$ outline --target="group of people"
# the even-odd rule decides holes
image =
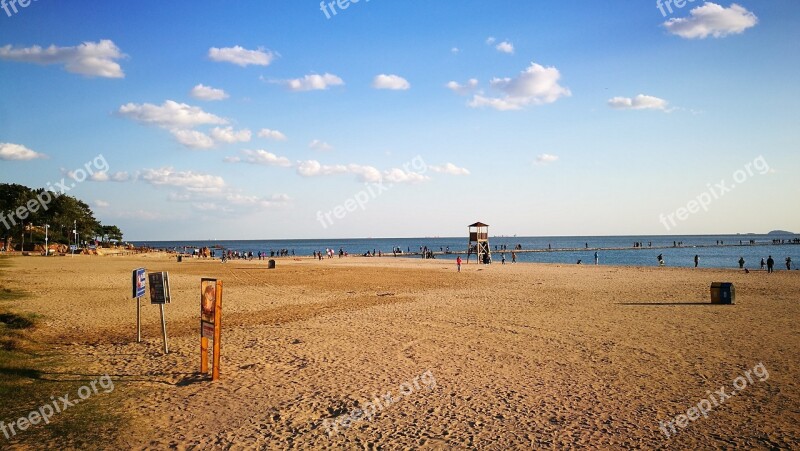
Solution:
[[[324,255],[322,251],[313,251],[313,256],[318,259],[321,260],[323,259],[323,255],[330,259],[331,258],[333,258],[334,253],[333,249],[326,248]],[[340,257],[341,259],[341,254]]]
[[[760,263],[760,269],[763,270],[766,268],[767,272],[770,273],[774,272],[774,259],[770,254],[767,259],[761,258]],[[787,270],[791,270],[792,265],[792,261],[791,257],[786,257],[785,262]],[[738,261],[740,269],[745,269],[744,264],[745,266],[746,261],[742,255]],[[696,269],[699,265],[699,255],[694,255],[694,266]],[[663,262],[661,254],[658,257],[660,265]]]
[[[770,255],[766,261],[762,257],[761,262],[761,267],[762,271],[766,266],[768,274],[769,273],[773,272],[774,264],[774,260],[771,255]],[[791,257],[786,256],[785,263],[787,270],[791,270],[792,262]]]
[[[800,238],[796,238],[788,240],[780,239],[774,239],[772,240],[772,244],[783,244],[787,243],[800,244]]]
[[[295,256],[295,250],[281,249],[277,251],[271,249],[268,254],[267,251],[259,251],[255,254],[251,251],[246,251],[230,250],[230,249],[222,252],[221,259],[223,263],[229,260],[252,260],[256,258],[259,260],[265,260],[271,257],[286,257],[291,255]],[[214,252],[213,249],[210,253],[212,258],[214,257]]]
[[[421,255],[423,259],[433,259],[435,258],[434,251],[426,246],[421,246],[420,249],[420,255]]]

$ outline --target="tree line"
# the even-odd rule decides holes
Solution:
[[[45,240],[45,225],[48,225],[47,236],[50,243],[76,244],[72,230],[76,230],[80,242],[96,240],[105,242],[113,240],[122,241],[123,232],[116,225],[103,225],[95,218],[94,213],[86,203],[74,197],[42,189],[32,189],[23,185],[2,183],[0,187],[0,230],[6,249],[17,248],[24,242],[26,251],[32,249],[34,244],[43,244]]]

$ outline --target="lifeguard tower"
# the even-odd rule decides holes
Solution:
[[[483,263],[491,260],[491,253],[488,238],[488,225],[480,222],[477,222],[469,226],[469,241],[467,261],[468,263],[471,253],[475,253],[477,258],[478,263]]]

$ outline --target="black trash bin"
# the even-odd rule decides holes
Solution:
[[[735,289],[733,283],[717,282],[711,283],[711,304],[735,304]]]
[[[177,262],[182,262],[182,261],[183,256],[182,255],[178,255],[177,258]]]
[[[268,269],[275,269],[276,265],[276,263],[274,259],[270,259],[268,262]]]

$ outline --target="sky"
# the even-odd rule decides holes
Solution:
[[[491,235],[556,236],[764,233],[777,228],[800,233],[800,110],[800,3],[793,0],[722,2],[608,2],[470,1],[410,2],[393,0],[327,1],[103,1],[3,0],[0,13],[0,182],[55,189],[86,201],[103,224],[120,226],[127,240],[268,239],[462,236],[476,220],[489,224]]]

